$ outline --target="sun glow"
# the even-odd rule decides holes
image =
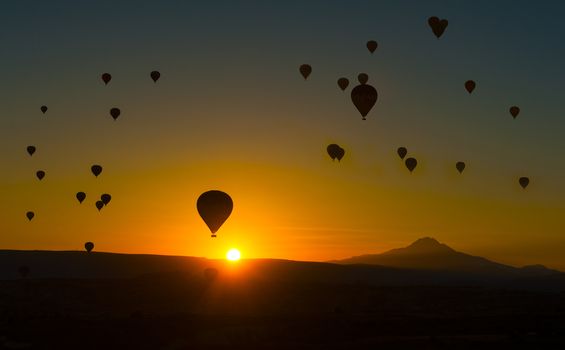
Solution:
[[[237,249],[233,248],[229,250],[226,255],[227,260],[232,261],[236,261],[240,259],[241,255],[240,251]]]

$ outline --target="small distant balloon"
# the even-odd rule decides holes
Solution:
[[[110,194],[102,194],[101,197],[101,201],[105,204],[103,205],[107,205],[110,202],[112,197],[111,196]]]
[[[95,205],[99,212],[104,206],[104,202],[100,200],[96,202]]]
[[[27,149],[27,153],[31,156],[36,152],[36,147],[34,146],[27,146],[26,151]]]
[[[84,192],[77,192],[76,195],[77,201],[78,199],[79,203],[82,203],[86,198],[86,193]]]
[[[397,149],[397,153],[401,159],[404,159],[407,154],[407,149],[404,147],[400,147]]]
[[[119,108],[115,108],[115,107],[110,109],[110,114],[114,120],[118,120],[117,119],[120,115],[121,114],[121,110]]]
[[[30,222],[34,217],[35,215],[33,211],[28,211],[26,214],[26,216]]]
[[[40,180],[42,180],[45,176],[46,175],[45,171],[40,170],[36,172],[36,177]]]
[[[441,37],[448,25],[448,20],[444,19],[439,19],[439,18],[435,16],[428,18],[428,23],[432,30],[434,34],[438,39]]]
[[[84,245],[86,251],[89,253],[93,250],[94,246],[94,243],[92,242],[86,242]]]
[[[210,230],[212,234],[211,237],[216,237],[216,233],[218,230],[230,215],[233,209],[233,202],[230,196],[224,192],[216,190],[211,190],[201,194],[197,200],[197,209],[199,214]]]
[[[299,70],[301,74],[304,78],[305,80],[308,78],[312,71],[312,67],[310,65],[306,64],[302,64],[299,68]]]
[[[519,179],[519,183],[522,188],[525,189],[529,185],[530,181],[531,180],[527,177],[520,177]]]
[[[103,81],[105,84],[106,85],[110,82],[112,78],[111,74],[107,73],[103,73],[101,77]]]
[[[101,174],[103,167],[99,165],[92,165],[91,168],[91,172],[97,177]]]
[[[364,121],[367,115],[375,104],[377,100],[378,96],[377,90],[373,86],[366,84],[367,80],[365,80],[361,73],[359,76],[359,81],[362,83],[351,90],[351,99],[353,103],[360,113]]]
[[[41,110],[44,115],[48,109],[48,107],[44,105],[40,107],[40,111]]]
[[[343,157],[345,153],[345,150],[338,145],[336,144],[331,144],[327,146],[327,151],[331,159],[332,159],[334,162],[337,158],[339,162]]]
[[[410,157],[405,160],[405,164],[411,174],[416,167],[417,165],[417,160],[414,158]]]
[[[460,161],[456,163],[456,168],[460,174],[461,173],[465,170],[466,164],[464,162]]]
[[[358,73],[358,80],[360,84],[365,84],[367,83],[369,78],[368,74],[364,73],[360,73],[359,75]]]
[[[161,75],[159,71],[152,71],[150,74],[151,78],[154,82],[155,83],[159,80]]]
[[[520,108],[516,106],[513,106],[509,108],[509,111],[513,118],[515,119],[518,115],[520,112]]]
[[[464,83],[465,88],[469,94],[472,93],[476,86],[476,83],[472,80],[469,80]]]
[[[367,49],[371,52],[369,53],[374,53],[374,52],[377,48],[378,47],[378,43],[376,41],[372,40],[371,40],[366,43]]]
[[[337,83],[341,90],[343,91],[347,88],[349,84],[349,80],[347,78],[343,78],[343,77],[338,79]]]
[[[26,278],[29,274],[30,272],[30,268],[27,266],[20,266],[18,269],[18,271],[20,275],[22,278]]]

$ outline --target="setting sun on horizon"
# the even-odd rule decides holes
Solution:
[[[235,248],[231,248],[226,254],[226,259],[230,261],[236,261],[240,260],[241,256],[241,254],[239,250]]]

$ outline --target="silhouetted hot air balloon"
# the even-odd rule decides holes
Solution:
[[[40,180],[42,180],[45,176],[45,172],[41,170],[38,170],[36,173],[36,177]]]
[[[469,94],[472,93],[476,86],[476,83],[472,80],[467,80],[464,85],[466,90],[467,90]]]
[[[519,183],[522,188],[525,189],[529,185],[530,179],[527,177],[520,177],[519,179]]]
[[[36,151],[36,147],[34,146],[27,146],[27,152],[31,157]]]
[[[460,172],[458,173],[462,173],[464,170],[466,166],[466,164],[464,162],[460,161],[456,163],[456,169]]]
[[[370,111],[376,102],[378,97],[377,90],[373,86],[366,84],[368,80],[368,76],[362,72],[358,77],[359,81],[361,84],[352,89],[351,94],[351,100],[362,116],[362,119],[365,120],[367,115]]]
[[[211,190],[200,195],[197,201],[197,209],[201,217],[209,228],[212,234],[211,237],[216,237],[216,233],[218,230],[230,215],[233,209],[233,201],[229,195],[221,191],[215,190]]]
[[[407,154],[407,149],[404,147],[400,147],[397,149],[397,153],[401,159],[404,159]]]
[[[26,278],[29,274],[30,272],[30,268],[28,266],[24,265],[19,267],[18,270],[19,273],[22,278]]]
[[[416,168],[417,164],[417,160],[414,158],[410,157],[405,160],[405,164],[409,171],[412,173],[415,168]]]
[[[299,70],[301,74],[304,78],[306,80],[311,73],[312,72],[312,68],[310,65],[306,64],[302,64],[299,68]]]
[[[120,116],[121,112],[119,108],[115,108],[115,107],[110,109],[110,114],[114,120],[118,120],[116,119]]]
[[[339,149],[337,153],[337,157],[338,161],[342,161],[340,160],[344,157],[345,153],[345,150],[343,148],[339,147]]]
[[[336,144],[331,144],[327,146],[327,151],[333,162],[337,157],[337,155],[340,147]]]
[[[95,205],[99,212],[104,206],[104,203],[100,200],[96,202]]]
[[[86,251],[89,253],[93,250],[94,246],[94,243],[92,242],[86,242],[84,245]]]
[[[111,74],[107,73],[103,73],[101,77],[103,81],[105,84],[106,85],[110,82],[112,78]]]
[[[373,40],[371,40],[366,43],[367,49],[371,52],[369,53],[374,53],[378,46],[377,42]]]
[[[212,281],[216,279],[218,275],[218,270],[215,268],[206,268],[204,271],[204,276],[208,281]]]
[[[511,115],[512,115],[514,119],[517,117],[520,112],[520,108],[516,106],[513,106],[509,108],[509,111]]]
[[[347,88],[349,84],[349,80],[347,78],[343,78],[343,77],[338,79],[337,83],[341,90],[343,91]]]
[[[151,77],[155,84],[158,81],[161,75],[159,71],[152,71],[150,74]]]
[[[101,197],[101,201],[105,204],[103,205],[107,205],[110,202],[112,197],[111,196],[110,194],[102,194]]]
[[[445,19],[441,19],[441,20],[437,17],[433,16],[428,19],[428,23],[432,30],[434,34],[438,39],[441,37],[448,25],[448,21]]]
[[[86,193],[84,192],[77,192],[76,197],[80,204],[81,203],[86,199]]]
[[[92,165],[91,168],[91,172],[96,176],[94,177],[98,177],[102,171],[103,170],[102,166],[98,165]]]
[[[44,115],[48,109],[48,107],[44,105],[40,107],[40,111],[41,110]]]
[[[35,215],[33,211],[28,211],[26,214],[26,216],[30,222],[34,217]]]
[[[358,77],[357,77],[360,84],[365,84],[367,83],[369,78],[368,74],[364,73],[362,73],[358,74]]]

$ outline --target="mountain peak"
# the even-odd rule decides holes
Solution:
[[[408,250],[429,252],[432,251],[453,251],[453,249],[431,237],[424,237],[417,240],[411,244],[408,247],[404,248]]]

